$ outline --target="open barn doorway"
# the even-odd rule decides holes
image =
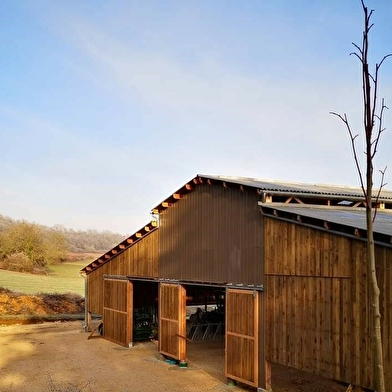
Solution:
[[[186,335],[187,339],[186,343],[187,361],[190,367],[200,368],[222,382],[226,382],[225,369],[225,327],[226,305],[226,291],[225,287],[218,287],[191,285],[185,285],[186,291]]]
[[[157,338],[158,330],[158,283],[154,282],[133,280],[133,326],[133,342],[145,341]]]
[[[200,286],[192,284],[181,284],[177,282],[160,282],[159,287],[159,328],[158,351],[169,360],[175,360],[182,367],[192,362],[192,366],[205,367],[200,358],[211,356],[205,351],[212,347],[209,343],[214,342],[214,347],[218,349],[222,364],[224,357],[224,334],[225,316],[224,312],[225,304],[225,289],[207,286]],[[224,366],[217,371],[222,377],[224,374]],[[203,354],[199,355],[201,349]]]
[[[132,280],[126,278],[108,277],[104,277],[103,325],[101,332],[104,338],[118,344],[127,347],[132,347],[135,341],[148,340],[157,336],[158,320],[158,284],[155,282]]]
[[[224,288],[192,285],[185,285],[186,293],[186,333],[188,340],[193,342],[200,341],[223,340],[225,329],[225,302],[226,292]]]
[[[260,309],[262,292],[249,289],[201,286],[188,285],[186,289],[187,301],[187,356],[190,361],[195,361],[199,366],[219,379],[223,380],[227,378],[254,387],[259,387],[263,376],[260,371],[261,358],[260,345],[261,314]]]

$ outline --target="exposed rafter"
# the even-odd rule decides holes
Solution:
[[[157,220],[154,220],[133,234],[117,245],[109,251],[92,262],[80,271],[83,273],[90,273],[104,264],[108,262],[114,258],[119,254],[135,244],[139,241],[144,237],[152,232],[158,228]]]

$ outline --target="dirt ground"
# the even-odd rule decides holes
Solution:
[[[124,348],[98,337],[88,340],[89,333],[83,332],[81,321],[36,324],[0,326],[0,391],[35,392],[83,392],[128,391],[136,392],[149,391],[215,391],[254,391],[254,389],[238,386],[228,385],[224,375],[224,355],[222,342],[213,342],[207,345],[200,343],[188,343],[188,369],[183,369],[166,362],[157,352],[157,345],[152,342],[137,343],[133,349]],[[336,392],[345,391],[345,386],[282,366],[273,366],[272,372],[274,392]]]

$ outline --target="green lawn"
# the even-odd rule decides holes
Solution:
[[[80,277],[79,270],[89,263],[85,261],[82,262],[77,262],[67,263],[51,266],[50,269],[51,275],[35,275],[8,271],[0,269],[0,286],[23,293],[30,294],[34,294],[42,292],[49,293],[66,293],[68,292],[77,293],[84,296],[84,278]]]

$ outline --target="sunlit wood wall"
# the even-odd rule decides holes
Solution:
[[[88,283],[88,310],[93,313],[99,314],[103,315],[103,275],[110,275],[129,276],[150,278],[158,276],[158,230],[155,230],[122,252],[118,254],[111,260],[98,268],[87,275]]]
[[[322,376],[367,387],[372,387],[371,383],[373,368],[370,329],[370,311],[369,292],[366,276],[366,242],[280,220],[264,217],[265,224],[266,322],[266,347],[268,360],[318,374]],[[382,324],[387,390],[392,390],[391,332],[392,316],[392,277],[391,272],[392,248],[377,246],[377,272],[381,293]]]

